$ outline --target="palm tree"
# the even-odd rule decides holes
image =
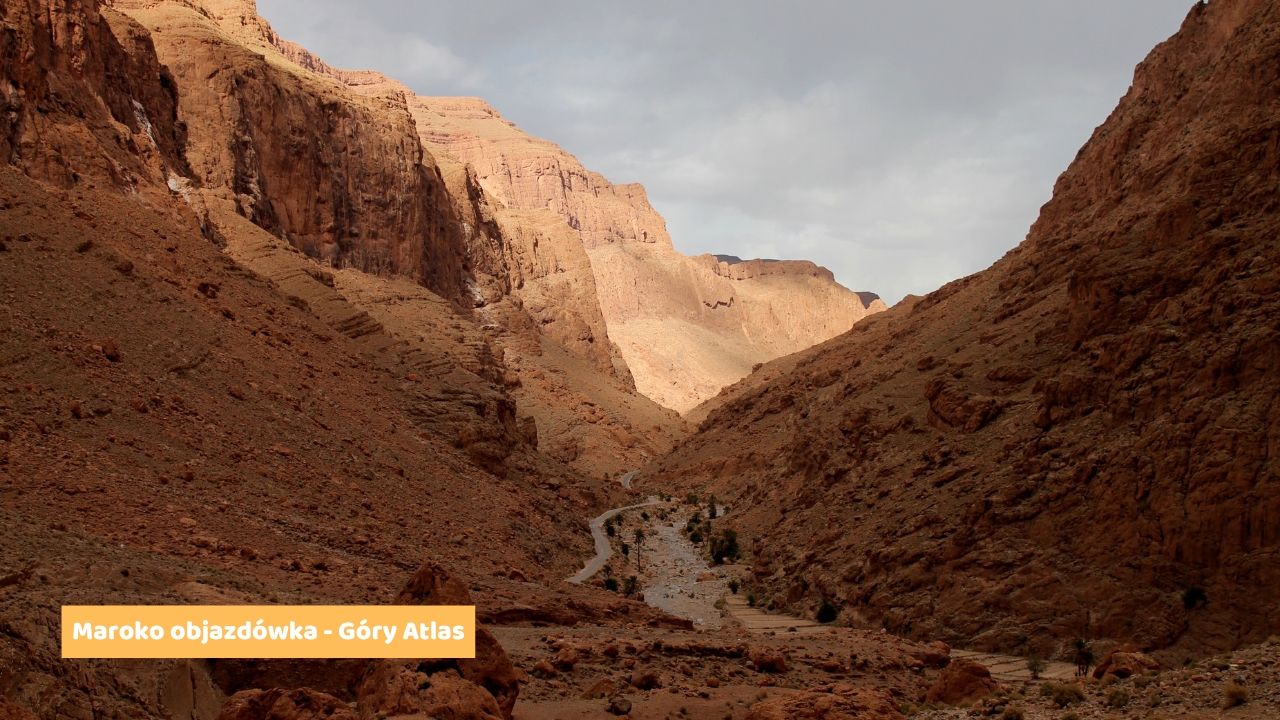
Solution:
[[[1088,675],[1090,669],[1094,663],[1095,658],[1092,649],[1091,643],[1081,638],[1079,638],[1073,641],[1072,646],[1075,651],[1076,677],[1082,677]]]
[[[637,560],[637,567],[638,573],[641,569],[641,549],[645,539],[645,534],[642,528],[636,528],[634,532],[634,537]]]

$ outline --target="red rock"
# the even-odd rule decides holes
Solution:
[[[919,648],[914,648],[909,651],[910,655],[925,666],[929,667],[944,668],[950,661],[950,646],[942,641],[937,641],[929,645]]]
[[[952,660],[926,693],[926,702],[956,706],[965,705],[995,693],[999,688],[992,678],[989,670],[983,664],[970,660],[961,658]]]
[[[359,716],[365,720],[376,717],[417,716],[455,718],[459,720],[499,720],[506,717],[492,694],[475,683],[464,679],[452,668],[428,674],[404,667],[401,661],[383,661],[361,684],[358,697]]]
[[[1158,662],[1143,653],[1134,644],[1127,644],[1109,652],[1093,671],[1093,677],[1101,679],[1107,674],[1113,674],[1117,677],[1124,679],[1133,676],[1140,676],[1148,670],[1158,670],[1160,666]]]
[[[356,720],[357,716],[346,703],[332,696],[306,688],[289,691],[278,688],[268,690],[249,690],[238,692],[225,701],[216,720]]]
[[[37,716],[13,702],[3,695],[0,695],[0,720],[37,720]]]
[[[503,717],[509,717],[519,693],[519,686],[514,667],[505,651],[491,632],[477,624],[475,658],[457,658],[453,663],[464,680],[474,683],[494,695]],[[397,596],[395,603],[403,605],[474,605],[466,585],[436,562],[428,561],[421,566]]]
[[[630,680],[630,685],[642,690],[647,690],[660,687],[661,683],[658,675],[654,670],[647,668],[637,668],[633,673]]]
[[[837,690],[833,689],[824,692],[804,691],[767,699],[752,706],[745,716],[746,720],[900,720],[903,716],[890,696],[882,692],[843,686]]]
[[[597,681],[581,695],[581,699],[588,700],[597,699],[612,696],[618,689],[609,678],[602,678]]]
[[[574,667],[580,660],[580,656],[577,650],[571,647],[564,647],[558,653],[553,663],[556,668],[565,671],[572,671]]]
[[[748,657],[758,671],[763,672],[785,672],[787,668],[786,658],[780,651],[767,647],[759,646],[748,649]]]

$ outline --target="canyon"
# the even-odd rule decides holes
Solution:
[[[702,415],[698,434],[659,464],[655,484],[707,492],[747,510],[738,527],[758,548],[752,577],[777,608],[812,614],[822,599],[838,603],[846,622],[988,650],[1062,657],[1076,638],[1099,637],[1136,644],[1170,666],[1267,638],[1278,623],[1274,583],[1279,522],[1274,461],[1277,328],[1272,318],[1280,285],[1273,193],[1277,186],[1274,127],[1278,10],[1265,2],[1196,4],[1179,32],[1138,66],[1131,89],[1061,177],[1026,240],[991,267],[861,322],[849,333],[779,361],[725,391]]]
[[[250,0],[22,0],[1,5],[0,89],[0,499],[0,718],[244,720],[344,717],[551,718],[555,717],[872,718],[987,716],[1061,718],[1051,684],[973,658],[1072,660],[1087,641],[1098,669],[1066,703],[1095,714],[1119,709],[1117,691],[1187,717],[1219,717],[1223,688],[1244,688],[1240,717],[1262,717],[1278,702],[1276,445],[1278,229],[1280,10],[1259,0],[1196,3],[1180,30],[1137,67],[1132,88],[1059,179],[1026,240],[988,269],[889,308],[871,292],[851,292],[813,262],[680,254],[640,184],[613,185],[555,144],[525,134],[481,99],[422,96],[378,72],[339,69],[275,33]],[[62,660],[58,646],[61,604],[475,604],[480,625],[476,658],[369,661]],[[596,551],[590,519],[627,506],[601,573],[569,583]]]

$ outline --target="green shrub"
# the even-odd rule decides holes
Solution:
[[[1026,664],[1033,680],[1039,679],[1041,673],[1048,668],[1048,663],[1044,658],[1034,654],[1026,659]]]
[[[732,561],[737,559],[740,555],[740,550],[738,546],[736,531],[726,528],[717,536],[711,536],[710,543],[710,548],[712,559],[715,564],[721,564],[727,560]]]
[[[758,602],[758,598],[756,596],[753,592],[749,592],[746,597],[748,606],[754,608]]]
[[[608,577],[604,583],[605,589],[613,592],[617,592],[619,588],[619,584],[616,578]]]
[[[1117,709],[1121,709],[1127,706],[1131,699],[1128,692],[1121,688],[1116,687],[1109,690],[1106,697],[1106,702],[1107,706]]]
[[[1057,707],[1062,708],[1084,701],[1085,695],[1082,689],[1078,686],[1073,684],[1048,682],[1041,685],[1040,692],[1041,696],[1049,698]]]
[[[687,494],[686,499],[686,503],[690,505],[699,505],[699,499],[697,495],[691,492]]]
[[[1077,713],[1073,712],[1069,712],[1068,714],[1063,717],[1063,720],[1081,720],[1081,717]]]
[[[727,585],[730,590],[732,594],[737,594],[740,586],[739,580],[735,578],[728,579]]]
[[[1001,720],[1024,720],[1024,712],[1022,708],[1016,705],[1008,705],[1005,709],[1001,716]]]

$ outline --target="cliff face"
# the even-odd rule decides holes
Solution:
[[[176,116],[176,92],[171,74],[158,63],[147,31],[111,9],[99,10],[97,1],[81,0],[53,4],[32,0],[20,0],[0,6],[5,31],[0,37],[0,78],[3,82],[5,112],[0,113],[0,158],[31,176],[68,188],[83,176],[144,192],[163,185],[168,175],[187,173],[180,153],[184,143],[183,129]]]
[[[558,214],[546,208],[510,209],[492,196],[480,182],[475,169],[437,146],[427,151],[446,187],[463,241],[470,294],[465,300],[476,323],[483,329],[508,372],[507,385],[520,406],[521,422],[544,452],[587,474],[616,473],[634,469],[669,449],[684,434],[678,416],[635,393],[631,372],[612,340],[601,310],[591,263],[580,237]],[[363,97],[390,97],[406,103],[416,120],[425,112],[423,103],[409,88],[376,72],[338,70],[292,42],[275,39],[275,48],[294,65],[316,79]],[[417,314],[421,306],[400,289],[393,292],[360,292],[351,297],[356,304],[407,337],[421,335],[431,323]],[[377,299],[396,297],[395,303]]]
[[[124,0],[115,6],[150,29],[160,58],[177,79],[179,116],[188,129],[186,154],[206,203],[222,203],[311,256],[338,266],[410,276],[447,298],[459,301],[469,298],[461,228],[453,220],[447,191],[434,163],[422,151],[403,100],[396,96],[362,97],[298,69],[274,49],[274,33],[255,15],[252,2],[156,3]]]
[[[660,215],[650,206],[640,184],[613,185],[554,144],[527,135],[478,98],[410,97],[409,103],[423,141],[473,166],[480,186],[509,209],[551,210],[576,230],[591,262],[599,304],[611,340],[616,344],[641,393],[683,413],[751,371],[753,365],[808,347],[848,329],[858,320],[885,307],[877,300],[866,301],[835,283],[829,272],[806,262],[763,263],[756,261],[731,266],[710,256],[692,259],[675,251]],[[348,77],[349,83],[373,82],[366,77]]]
[[[758,541],[753,580],[774,605],[808,613],[823,596],[841,607],[843,621],[983,648],[1059,655],[1072,638],[1132,640],[1170,660],[1260,640],[1280,629],[1275,578],[1280,569],[1280,492],[1275,461],[1280,360],[1280,251],[1275,194],[1280,188],[1280,139],[1274,119],[1280,109],[1280,7],[1252,0],[1221,0],[1195,6],[1177,35],[1155,49],[1137,69],[1133,86],[1060,179],[1026,241],[989,269],[861,323],[853,331],[800,355],[763,385],[743,387],[705,420],[702,432],[660,465],[671,488],[711,489],[742,513],[738,529]]]

